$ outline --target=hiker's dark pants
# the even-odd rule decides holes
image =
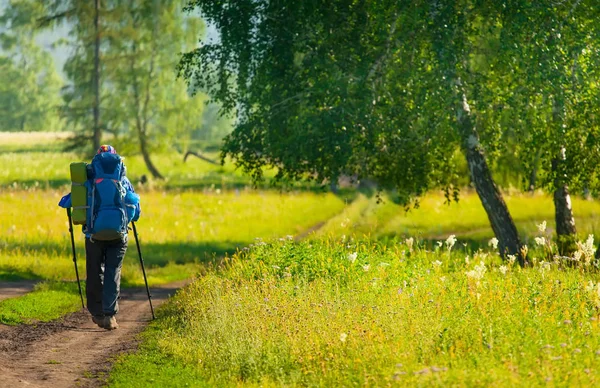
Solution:
[[[91,240],[87,237],[85,242],[86,252],[86,268],[87,278],[86,287],[87,307],[89,312],[94,316],[115,315],[118,311],[118,298],[120,290],[121,271],[123,260],[128,246],[127,235],[122,239],[109,241]]]

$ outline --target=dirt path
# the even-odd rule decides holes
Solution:
[[[92,323],[87,312],[81,311],[70,315],[58,321],[33,325],[24,325],[13,327],[0,325],[0,387],[96,387],[101,385],[111,365],[113,356],[136,347],[135,335],[141,331],[152,318],[145,289],[124,289],[121,294],[120,312],[117,316],[119,329],[108,332]],[[160,288],[152,288],[153,302],[155,309],[185,283],[181,282]]]
[[[38,281],[24,281],[0,281],[0,301],[6,299],[20,296],[29,292],[33,290],[34,286]]]

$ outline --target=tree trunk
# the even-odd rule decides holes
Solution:
[[[154,61],[154,57],[152,58],[148,79],[148,83],[146,86],[146,93],[144,102],[141,101],[141,94],[136,67],[136,62],[137,46],[135,41],[132,46],[132,52],[130,65],[132,81],[132,88],[134,95],[135,119],[135,127],[137,131],[141,151],[146,167],[155,179],[165,179],[163,177],[151,160],[147,142],[148,117],[147,113],[150,94],[149,84],[153,77]]]
[[[499,244],[500,256],[513,255],[517,256],[521,265],[526,264],[521,252],[521,242],[516,227],[502,196],[494,181],[484,155],[465,94],[461,89],[462,96],[458,96],[461,100],[456,104],[457,120],[463,141],[463,146],[472,181],[478,194]]]
[[[567,176],[563,168],[566,157],[566,147],[562,145],[557,156],[552,161],[551,165],[554,176],[554,196],[555,214],[556,230],[559,253],[564,256],[571,255],[576,249],[576,230],[567,183]],[[561,97],[554,97],[552,115],[555,128],[561,127],[564,121],[562,118],[564,110],[564,103]],[[556,95],[563,97],[560,93]]]
[[[94,64],[93,85],[94,97],[93,114],[94,118],[93,137],[93,142],[94,152],[100,147],[101,143],[100,109],[100,89],[99,85],[100,81],[100,58],[99,60],[100,52],[100,43],[99,20],[99,16],[100,0],[95,0],[95,10],[94,23],[95,31]]]
[[[150,157],[149,151],[148,151],[146,139],[144,134],[140,131],[139,133],[138,131],[140,143],[140,150],[147,168],[154,178],[163,180],[164,178],[154,165]]]
[[[576,235],[576,230],[575,221],[573,216],[570,197],[567,185],[564,185],[555,190],[554,195],[556,229],[558,236],[569,235]]]
[[[558,158],[552,161],[552,169],[556,176],[555,181],[554,201],[555,209],[555,215],[556,231],[558,243],[559,253],[564,256],[571,255],[576,249],[576,227],[572,209],[570,196],[567,185],[563,183],[562,176],[559,165],[562,161]],[[561,159],[564,154],[564,146],[561,151]]]

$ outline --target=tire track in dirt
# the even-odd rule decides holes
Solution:
[[[117,330],[107,331],[93,324],[87,311],[79,311],[57,321],[12,327],[0,325],[0,387],[96,387],[102,385],[116,355],[133,350],[137,347],[135,336],[152,320],[145,288],[121,290],[120,309],[117,319],[119,326]],[[151,289],[153,304],[155,308],[188,282],[179,282]]]
[[[17,297],[25,294],[33,290],[35,284],[39,282],[37,281],[22,280],[24,281],[0,281],[0,301],[5,299]]]

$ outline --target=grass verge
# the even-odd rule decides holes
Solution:
[[[78,311],[81,307],[81,303],[77,284],[69,282],[45,282],[37,285],[33,291],[20,297],[8,299],[0,301],[0,323],[8,325],[16,325],[25,323],[44,322],[52,321],[72,312]]]

